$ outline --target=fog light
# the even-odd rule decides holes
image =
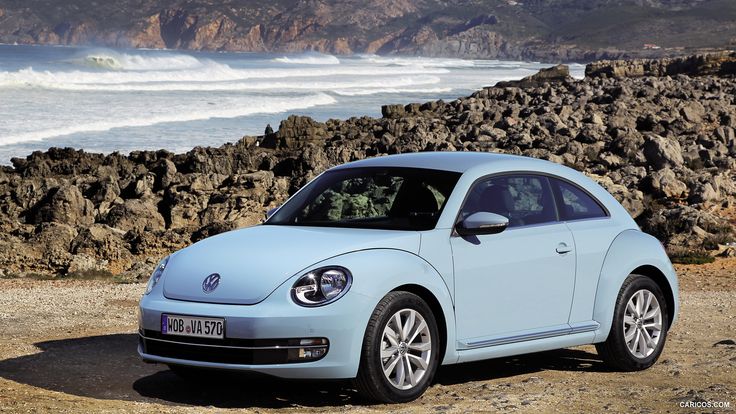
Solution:
[[[306,362],[320,359],[325,356],[329,348],[329,344],[327,338],[308,338],[299,340],[298,347],[291,348],[289,351],[288,358],[289,362]]]
[[[322,357],[326,352],[326,347],[321,347],[317,348],[299,348],[299,357],[303,359],[314,359]]]

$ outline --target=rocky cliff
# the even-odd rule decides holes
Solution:
[[[526,79],[480,90],[473,95],[455,100],[384,106],[382,118],[355,118],[320,123],[309,118],[292,116],[282,121],[277,131],[258,137],[248,136],[217,148],[196,148],[181,155],[164,151],[101,155],[70,149],[55,149],[34,153],[0,170],[0,272],[6,275],[38,273],[59,275],[90,272],[116,273],[128,277],[144,277],[156,260],[169,252],[216,233],[260,222],[268,208],[274,207],[316,175],[330,166],[371,156],[418,151],[496,151],[548,159],[581,170],[601,183],[624,205],[644,230],[656,235],[673,255],[715,254],[734,238],[736,183],[736,78],[713,70],[652,76],[625,77],[595,76],[576,81],[568,76],[565,66],[558,66]],[[590,66],[588,71],[633,73],[643,62],[610,62]],[[649,61],[646,67],[656,67],[664,62]]]
[[[713,48],[733,48],[736,44],[736,4],[731,0],[557,0],[552,1],[472,0],[277,0],[268,2],[253,0],[200,1],[176,0],[69,0],[51,5],[45,0],[0,0],[0,42],[188,49],[268,52],[299,52],[308,50],[340,54],[367,53],[514,59],[549,61],[587,61],[628,57],[678,55],[694,50]]]

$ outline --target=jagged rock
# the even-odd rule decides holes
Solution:
[[[667,241],[668,247],[687,248],[694,248],[711,247],[706,242],[713,236],[722,236],[730,230],[730,226],[726,220],[711,213],[688,206],[675,206],[670,208],[649,211],[639,222],[643,230],[655,234],[662,240]]]
[[[676,167],[681,166],[684,162],[681,152],[682,152],[680,145],[676,140],[665,138],[655,134],[651,134],[646,137],[644,141],[643,152],[648,162],[656,169],[661,169],[667,166]]]
[[[403,105],[383,105],[381,108],[382,116],[385,118],[396,118],[405,116],[406,112]]]
[[[106,273],[109,265],[108,260],[103,260],[83,254],[78,254],[73,256],[72,256],[66,273],[73,274]]]
[[[704,183],[696,183],[693,188],[691,198],[690,198],[693,203],[701,203],[711,201],[715,201],[720,199],[720,194],[713,186],[709,181]]]
[[[685,183],[677,179],[677,177],[673,171],[670,168],[666,167],[662,169],[654,172],[650,175],[651,181],[651,185],[655,194],[662,197],[675,198],[686,196],[688,189]]]
[[[79,189],[73,185],[66,185],[59,188],[53,189],[34,207],[30,217],[30,222],[37,224],[45,222],[53,222],[72,225],[91,225],[94,221],[94,206],[92,202],[84,197]]]
[[[70,244],[70,253],[75,254],[84,254],[90,257],[94,257],[117,262],[126,262],[131,260],[132,256],[128,249],[128,245],[123,239],[125,232],[115,229],[103,224],[96,223],[88,227],[82,228]]]
[[[63,268],[69,261],[71,256],[69,252],[71,244],[78,232],[75,228],[70,225],[52,222],[43,223],[37,228],[35,233],[30,239],[31,243],[42,252],[44,258],[52,268],[55,267]]]
[[[524,88],[538,86],[547,83],[555,83],[572,80],[569,71],[569,66],[562,64],[543,69],[537,73],[524,78],[518,81],[503,81],[496,84],[497,87],[520,87]]]
[[[163,159],[153,168],[153,172],[156,178],[154,189],[158,191],[159,190],[165,189],[177,183],[177,167],[171,160],[167,159]]]
[[[196,242],[205,238],[213,236],[228,231],[233,230],[238,227],[234,223],[230,222],[215,222],[207,225],[199,229],[192,234],[191,239],[192,242]]]
[[[705,114],[705,109],[700,103],[696,102],[690,102],[681,108],[680,113],[685,120],[692,123],[698,123],[702,122],[702,118]]]
[[[301,116],[290,115],[286,120],[281,121],[278,132],[276,133],[277,139],[280,139],[280,145],[289,148],[296,148],[305,140],[317,140],[324,137],[326,133],[324,128],[324,124],[314,121],[312,118]]]
[[[145,260],[134,262],[131,267],[127,269],[118,275],[119,280],[130,282],[137,282],[146,281],[150,277],[158,262],[156,259],[150,258],[146,258]]]
[[[719,256],[724,257],[736,257],[736,248],[734,247],[726,247],[719,255]]]
[[[130,199],[121,204],[117,205],[110,209],[106,217],[106,222],[111,226],[119,229],[144,230],[150,231],[163,229],[165,226],[165,221],[153,201],[147,201],[136,199]]]
[[[9,273],[40,272],[62,274],[72,271],[112,272],[138,278],[149,270],[132,266],[138,262],[154,263],[169,252],[213,234],[259,223],[268,209],[276,206],[321,172],[335,165],[372,156],[416,151],[445,150],[490,151],[531,156],[569,165],[594,178],[618,199],[643,228],[663,241],[671,252],[717,247],[735,239],[733,226],[720,213],[736,203],[736,101],[736,81],[710,75],[695,78],[683,75],[671,77],[565,79],[526,87],[489,87],[457,100],[384,106],[379,120],[366,117],[318,122],[306,117],[291,117],[281,122],[279,130],[260,137],[246,137],[218,148],[198,147],[182,155],[161,151],[134,151],[128,156],[119,154],[99,155],[71,149],[52,149],[13,160],[14,167],[0,168],[0,268]]]
[[[682,74],[691,76],[724,75],[736,73],[736,52],[723,52],[711,53],[692,56],[660,59],[640,59],[624,61],[620,60],[614,61],[599,61],[588,65],[585,71],[586,77],[632,77],[655,76],[671,76]]]

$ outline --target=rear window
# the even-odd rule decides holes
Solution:
[[[556,179],[552,179],[553,183],[557,190],[557,194],[560,206],[559,209],[560,219],[564,221],[568,221],[593,218],[607,217],[607,213],[600,203],[583,190],[576,186],[568,182]]]

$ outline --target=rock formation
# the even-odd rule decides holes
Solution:
[[[259,223],[267,209],[276,206],[309,180],[330,166],[371,156],[418,151],[494,151],[538,157],[571,166],[593,177],[619,199],[644,230],[656,235],[673,255],[713,252],[734,239],[734,204],[736,193],[736,79],[708,70],[702,73],[670,73],[660,76],[568,78],[564,67],[557,67],[516,83],[487,88],[457,100],[383,106],[381,119],[365,117],[318,122],[306,117],[290,116],[265,136],[243,138],[215,149],[199,147],[181,155],[163,151],[140,151],[129,154],[92,154],[72,149],[53,149],[13,160],[13,166],[0,169],[0,268],[5,274],[99,272],[121,273],[127,277],[144,277],[156,260],[169,252],[220,232]],[[642,63],[614,63],[591,65],[589,73],[609,65],[629,73]],[[646,67],[672,66],[664,62],[646,62]]]

